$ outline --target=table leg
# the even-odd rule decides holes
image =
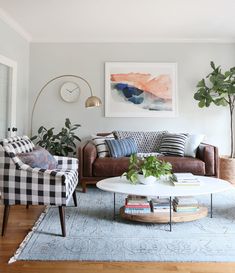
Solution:
[[[210,211],[210,218],[214,217],[213,216],[213,200],[212,195],[211,193],[211,198]]]
[[[170,223],[169,221],[170,229],[170,233],[172,230],[172,200],[171,199],[173,198],[170,197]]]
[[[113,206],[114,204],[113,209],[113,218],[115,221],[115,210],[116,212],[115,204],[116,203],[115,200],[116,197],[114,192],[113,197],[114,197],[113,202],[114,202]]]

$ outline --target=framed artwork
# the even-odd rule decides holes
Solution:
[[[177,115],[177,63],[132,63],[108,62],[105,65],[105,117],[173,117]]]

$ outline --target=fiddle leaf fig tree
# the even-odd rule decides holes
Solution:
[[[212,103],[218,106],[223,106],[229,108],[230,118],[230,130],[231,148],[230,157],[233,158],[235,157],[234,144],[234,130],[233,121],[234,117],[235,95],[235,67],[230,68],[228,71],[222,72],[220,66],[216,67],[213,61],[210,64],[213,71],[204,79],[200,80],[197,85],[198,90],[194,95],[194,99],[198,101],[198,106],[202,108],[205,107],[209,107]]]

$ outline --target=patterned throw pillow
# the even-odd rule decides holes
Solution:
[[[165,155],[184,156],[185,144],[188,137],[186,134],[169,134],[169,133],[164,135],[160,146],[159,152]]]
[[[130,138],[123,138],[125,139],[115,140],[107,140],[106,138],[106,142],[111,156],[115,158],[129,156],[132,154],[138,153],[137,152],[137,147],[135,142],[134,139]]]
[[[107,140],[111,139],[110,140],[114,139],[114,135],[112,134],[110,134],[106,136],[102,136],[92,135],[92,140],[95,146],[96,146],[98,157],[102,158],[105,157],[109,157],[110,155],[108,147],[105,141],[107,138]]]
[[[49,169],[49,170],[56,169],[57,167],[57,162],[56,160],[48,151],[41,147],[35,147],[32,152],[24,153],[17,154],[17,156],[23,163],[28,165],[32,167],[32,168]]]
[[[140,153],[147,153],[158,152],[162,139],[162,138],[167,131],[162,131],[144,132],[138,131],[134,132],[130,131],[115,131],[114,134],[117,139],[121,139],[129,137],[133,138],[135,140],[137,147],[137,151]]]

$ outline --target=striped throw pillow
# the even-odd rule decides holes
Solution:
[[[105,157],[109,157],[110,155],[108,147],[105,141],[106,139],[109,140],[114,140],[114,135],[112,134],[110,134],[104,137],[105,136],[102,136],[92,135],[92,140],[95,146],[96,146],[98,157],[102,158]]]
[[[165,155],[184,156],[185,144],[188,137],[188,135],[186,134],[170,134],[168,133],[164,135],[160,146],[159,152]]]
[[[135,142],[133,138],[123,138],[125,139],[115,140],[108,140],[106,139],[107,146],[108,146],[111,157],[117,158],[120,157],[131,156],[129,155],[137,153],[137,147]]]

